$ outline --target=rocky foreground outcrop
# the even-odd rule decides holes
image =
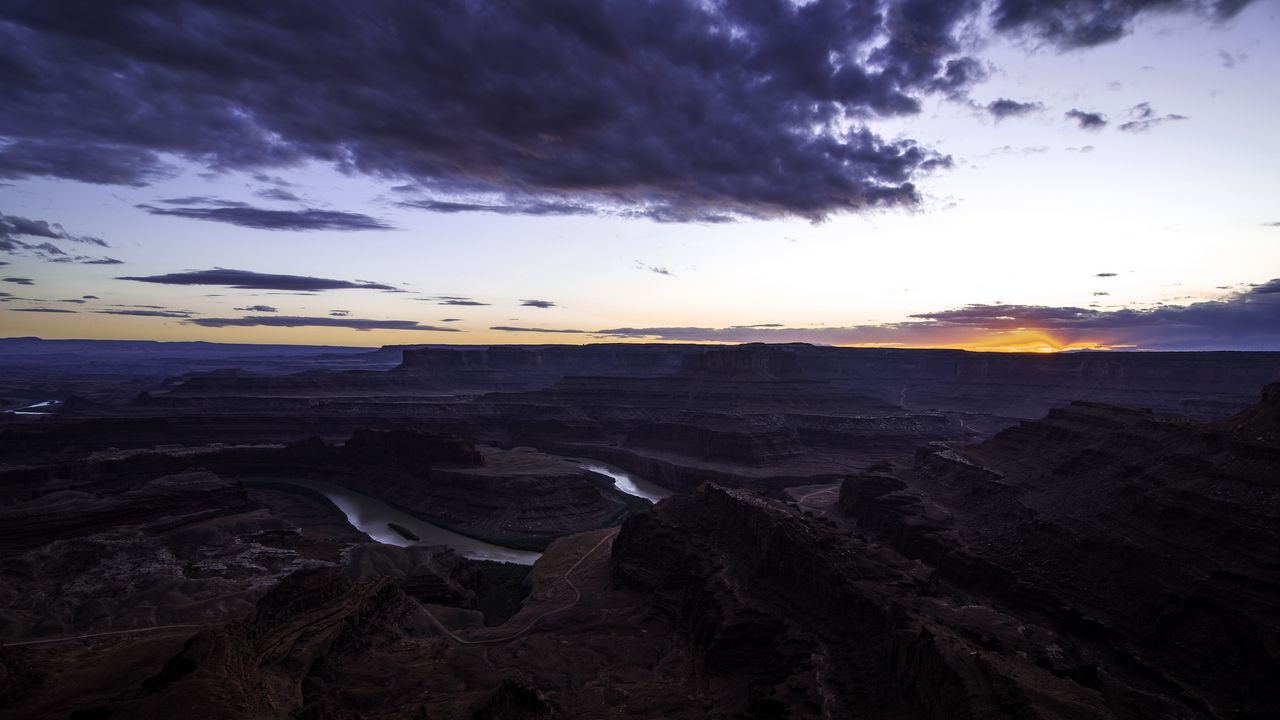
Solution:
[[[83,716],[148,718],[179,717],[195,720],[222,720],[285,717],[332,717],[333,684],[349,688],[359,679],[395,684],[395,669],[379,659],[378,648],[394,644],[428,623],[421,606],[409,599],[394,580],[386,578],[355,584],[335,568],[317,568],[293,573],[261,599],[250,616],[225,628],[200,632],[189,637],[178,652],[138,685],[81,711]]]
[[[1034,660],[1055,652],[1055,634],[1042,628],[1019,628],[1020,621],[989,607],[962,606],[940,597],[928,572],[896,555],[834,531],[828,523],[801,515],[792,507],[735,490],[706,486],[695,494],[668,499],[653,513],[629,519],[614,546],[613,579],[619,587],[650,597],[655,611],[671,616],[693,650],[701,681],[711,686],[731,684],[741,689],[741,705],[732,709],[746,717],[1080,718],[1113,717],[1103,696],[1067,673],[1057,673]]]
[[[236,480],[205,472],[183,472],[146,481],[135,491],[99,486],[97,495],[84,491],[59,491],[0,509],[0,642],[26,641],[84,633],[112,632],[163,625],[223,621],[238,614],[285,575],[304,566],[339,562],[345,549],[368,539],[348,526],[344,517],[323,499],[246,486]]]
[[[1280,384],[1267,387],[1259,406],[1219,423],[1197,425],[1160,421],[1148,412],[1080,402],[1010,429],[979,445],[949,450],[921,450],[912,468],[876,470],[845,481],[839,501],[861,529],[931,568],[950,587],[1056,629],[1093,673],[1128,687],[1133,698],[1170,700],[1194,717],[1275,717],[1280,710],[1280,560]]]

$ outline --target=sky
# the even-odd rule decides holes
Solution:
[[[41,0],[0,5],[0,336],[351,345],[431,343],[766,342],[1041,351],[1084,349],[1280,350],[1280,42],[1280,3],[1270,0],[914,0],[511,2],[81,2]]]

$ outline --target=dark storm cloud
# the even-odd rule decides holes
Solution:
[[[91,129],[58,129],[51,133],[42,133],[36,128],[23,128],[0,122],[0,135],[12,140],[0,150],[0,176],[14,178],[37,176],[64,178],[90,183],[140,187],[173,176],[173,168],[162,161],[160,154],[134,142],[119,144],[91,139],[98,133]],[[46,98],[35,100],[53,105],[76,103],[75,97],[48,97],[49,88],[43,88]],[[83,138],[92,144],[90,153],[81,148],[66,146],[61,142],[74,142],[77,138]],[[11,57],[0,56],[0,66],[15,67]],[[20,72],[33,70],[24,63],[18,66]],[[3,44],[11,48],[14,41],[10,36]],[[89,101],[101,107],[104,103]],[[0,33],[6,28],[0,23]]]
[[[248,206],[238,203],[207,207],[181,207],[165,208],[143,204],[135,206],[153,215],[171,216],[230,224],[249,228],[269,230],[331,230],[348,231],[393,229],[391,225],[370,216],[359,213],[335,211],[307,208],[299,210],[275,210]]]
[[[558,304],[552,301],[533,299],[524,299],[519,302],[522,307],[529,307],[545,309],[554,307]]]
[[[448,298],[446,299],[440,299],[437,304],[448,306],[487,306],[491,304],[474,300],[459,298]]]
[[[980,0],[813,0],[498,3],[478,1],[327,3],[300,0],[248,4],[193,0],[181,4],[16,2],[0,5],[0,70],[5,78],[5,112],[0,115],[0,177],[50,176],[100,183],[140,185],[172,173],[165,156],[202,164],[212,173],[264,170],[315,161],[428,189],[433,210],[570,214],[609,208],[677,222],[792,215],[816,219],[837,212],[917,202],[916,178],[947,160],[910,140],[886,139],[864,127],[867,119],[916,113],[929,93],[960,98],[987,70],[966,53],[960,36],[1000,33],[1069,49],[1116,39],[1146,9],[1192,12],[1215,19],[1234,15],[1248,0],[1078,0],[997,0],[990,13]],[[229,206],[199,209],[187,216],[273,228],[334,221],[266,216]]]
[[[33,279],[22,277],[5,277],[0,281],[22,285],[33,285],[34,283]]]
[[[1116,40],[1129,32],[1136,17],[1145,11],[1192,12],[1215,21],[1229,20],[1250,4],[1250,0],[1105,0],[1093,2],[1063,2],[1059,0],[997,0],[993,10],[993,24],[998,31],[1026,31],[1064,48],[1093,46]]]
[[[1042,110],[1044,106],[1038,102],[1020,102],[1005,98],[1000,98],[987,104],[984,109],[997,120],[1025,115]]]
[[[1107,121],[1101,113],[1084,111],[1077,109],[1073,109],[1065,112],[1065,117],[1076,120],[1080,129],[1093,130],[1100,129],[1106,125]]]
[[[550,333],[575,334],[589,334],[589,331],[577,329],[553,329],[505,326],[493,326],[488,329],[495,331],[510,332]]]
[[[1099,273],[1095,273],[1095,277],[1101,278],[1105,278],[1116,277],[1118,274],[1114,272],[1103,272]]]
[[[1177,114],[1158,115],[1148,102],[1142,102],[1129,109],[1130,120],[1120,125],[1119,130],[1130,132],[1143,132],[1167,122],[1184,120],[1189,119],[1185,116]]]
[[[150,276],[122,276],[115,279],[172,285],[213,285],[244,289],[300,291],[305,292],[345,289],[368,289],[388,291],[396,289],[386,284],[354,282],[316,277],[260,273],[242,270],[216,268],[211,270],[189,271]]]
[[[328,316],[324,317],[262,316],[247,316],[239,318],[202,318],[188,319],[186,323],[212,328],[235,327],[281,327],[286,328],[309,327],[321,327],[344,328],[362,331],[375,330],[406,330],[444,332],[462,332],[456,329],[431,326],[408,320],[378,320]]]
[[[277,308],[265,305],[253,305],[245,307],[236,307],[234,310],[248,312],[271,313],[277,312]]]
[[[192,313],[185,311],[153,310],[102,310],[94,312],[101,314],[123,316],[149,317],[170,318],[180,318],[185,319],[191,317]]]
[[[30,308],[10,308],[11,312],[51,313],[58,313],[62,314],[75,313],[78,311],[68,309],[58,308],[36,307]]]
[[[82,264],[95,265],[115,265],[124,264],[124,261],[109,257],[101,257],[103,258],[88,259],[77,261]]]
[[[81,305],[86,303],[86,300],[82,299],[63,299],[58,301],[59,302],[64,303]]]
[[[444,318],[439,321],[442,322],[458,322],[462,320],[461,318]]]
[[[84,295],[83,294],[82,299],[87,300],[95,300],[100,299],[98,296],[94,295]]]

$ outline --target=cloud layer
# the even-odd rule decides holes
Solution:
[[[853,0],[698,2],[680,0],[507,3],[480,0],[229,3],[206,0],[158,4],[139,1],[103,3],[12,2],[0,6],[0,65],[8,82],[0,127],[0,177],[50,176],[96,183],[144,185],[170,173],[166,158],[174,156],[218,170],[282,167],[315,160],[349,171],[407,180],[419,191],[409,202],[440,212],[575,214],[609,208],[661,220],[710,223],[738,216],[824,216],[832,213],[917,202],[916,178],[951,161],[908,139],[885,139],[865,127],[866,119],[916,113],[929,93],[958,98],[984,73],[959,40],[968,31],[1025,37],[1067,49],[1116,40],[1147,9],[1189,12],[1214,20],[1233,16],[1250,0],[1143,0],[1139,2],[1027,0]],[[228,206],[145,208],[150,212],[274,229],[380,229],[378,219],[312,209],[281,211]]]
[[[243,203],[221,203],[213,200],[211,206],[163,207],[143,204],[136,206],[153,215],[170,216],[229,224],[256,229],[305,231],[310,230],[332,230],[347,231],[392,229],[391,225],[370,216],[358,213],[306,208],[298,210],[277,210],[254,207]],[[194,200],[198,198],[184,198],[183,200]]]
[[[1069,306],[1061,307],[1008,304],[976,304],[954,309],[918,314],[906,322],[875,325],[807,327],[786,327],[773,323],[724,327],[624,327],[593,330],[498,326],[491,330],[511,332],[584,334],[600,340],[604,338],[696,342],[803,342],[839,345],[877,345],[919,347],[976,347],[1129,348],[1179,350],[1241,349],[1280,350],[1280,278],[1216,300],[1180,305],[1163,305],[1148,309],[1104,310]]]
[[[340,280],[307,276],[261,273],[243,270],[216,268],[211,270],[189,271],[149,276],[122,276],[115,279],[170,285],[208,285],[228,287],[238,289],[279,290],[309,292],[343,289],[368,289],[388,291],[397,291],[393,286],[378,283]]]
[[[311,327],[346,328],[359,331],[380,330],[404,330],[442,332],[460,332],[456,329],[426,325],[410,320],[380,320],[330,316],[314,317],[282,316],[247,316],[238,318],[197,318],[186,320],[188,324],[211,328],[240,327],[267,327],[288,328]]]
[[[0,251],[12,254],[23,254],[43,260],[58,263],[107,264],[121,264],[121,261],[105,257],[101,258],[69,253],[50,241],[55,240],[102,247],[110,247],[108,243],[100,238],[84,235],[74,235],[66,231],[60,224],[0,213]]]

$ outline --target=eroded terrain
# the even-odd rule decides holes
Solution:
[[[0,434],[0,715],[25,718],[449,718],[601,717],[1271,718],[1280,710],[1280,403],[1280,354],[1072,354],[1048,358],[923,351],[852,351],[804,346],[589,346],[581,348],[408,349],[394,369],[313,369],[301,374],[199,372],[166,381],[128,400],[67,405],[47,417],[11,416]],[[544,552],[532,567],[479,561],[395,531],[405,546],[374,543],[322,494],[290,480],[347,487],[422,520],[491,544]],[[675,492],[655,506],[582,467],[598,460]]]

